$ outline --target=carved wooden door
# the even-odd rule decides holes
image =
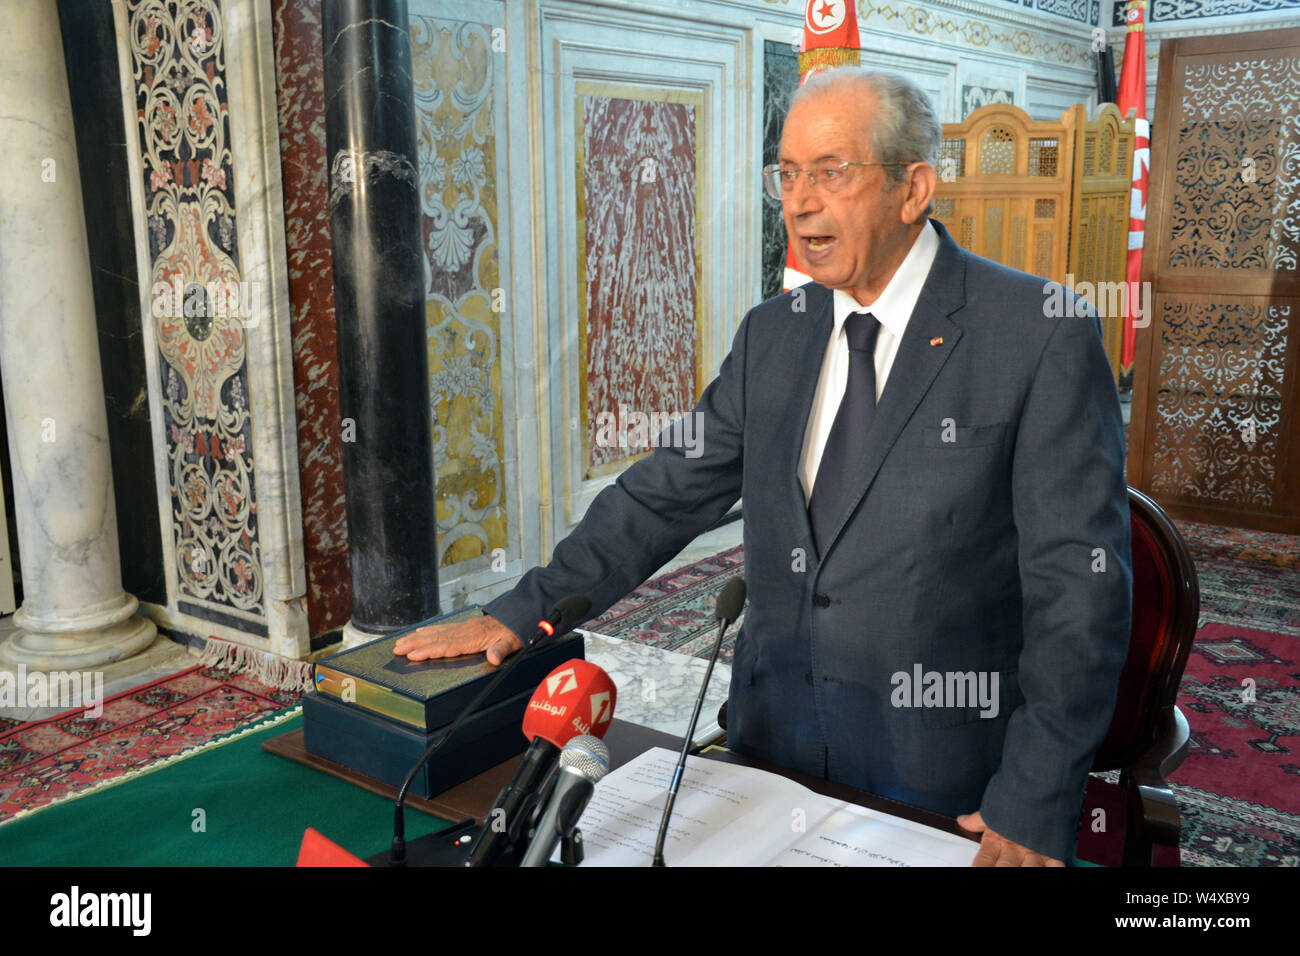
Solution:
[[[1161,45],[1143,272],[1152,289],[1150,327],[1138,330],[1128,483],[1154,496],[1174,517],[1300,534],[1300,390],[1297,386],[1300,311],[1300,29],[1169,40]]]

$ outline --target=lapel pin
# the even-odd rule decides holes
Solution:
[[[932,347],[942,345],[944,340],[943,337],[932,337],[929,343]]]

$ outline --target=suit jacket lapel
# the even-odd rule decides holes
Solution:
[[[907,326],[878,403],[862,459],[856,470],[860,477],[858,488],[846,503],[834,536],[824,551],[829,553],[848,519],[867,493],[885,459],[959,341],[963,330],[947,317],[964,306],[965,254],[940,224],[940,247]]]
[[[807,425],[830,335],[834,327],[833,295],[826,289],[822,305],[814,317],[802,360],[797,366],[799,377],[794,386],[790,407],[792,416],[783,432],[786,440],[785,452],[782,459],[791,511],[795,516],[795,527],[809,553],[815,553],[812,531],[803,489],[799,476],[800,464]]]

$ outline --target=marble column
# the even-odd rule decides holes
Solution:
[[[340,398],[354,615],[344,630],[345,644],[354,644],[437,614],[438,607],[434,474],[429,400],[415,114],[406,0],[340,0],[324,4],[326,142],[330,173],[330,212],[340,372]]]
[[[45,0],[6,0],[0,40],[0,373],[3,379],[24,599],[14,618],[16,629],[0,648],[0,664],[44,670],[99,669],[143,651],[157,638],[155,625],[137,614],[138,601],[122,588],[105,404],[71,107],[56,7]]]

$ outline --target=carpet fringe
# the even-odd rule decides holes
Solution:
[[[126,773],[40,806],[22,810],[10,817],[0,821],[0,827],[30,815],[119,785],[150,774],[173,764],[250,735],[276,726],[301,714],[301,705],[296,705],[265,720],[254,723],[231,734],[213,740],[209,740],[152,763],[137,771]]]
[[[209,636],[200,657],[200,665],[215,667],[252,676],[264,684],[280,690],[306,693],[313,689],[313,664],[288,658],[269,652]]]

